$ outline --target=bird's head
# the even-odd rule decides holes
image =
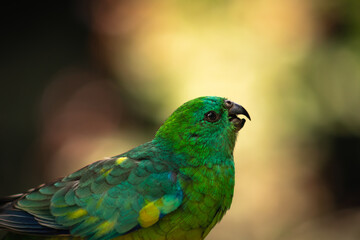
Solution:
[[[158,131],[155,139],[159,139],[168,143],[178,152],[183,152],[191,154],[189,155],[209,154],[209,151],[225,152],[232,155],[237,133],[244,125],[246,120],[238,117],[238,115],[244,115],[250,120],[248,112],[241,106],[231,101],[224,98],[210,96],[212,97],[202,97],[191,100],[179,107],[165,122]]]

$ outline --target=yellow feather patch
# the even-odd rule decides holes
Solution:
[[[114,228],[115,222],[113,222],[105,221],[96,228],[97,230],[96,236],[100,236],[105,234],[113,230]]]
[[[84,223],[85,222],[87,224],[92,224],[98,221],[100,219],[98,217],[90,216],[89,218],[85,219]]]
[[[107,170],[103,175],[105,177],[109,175],[109,173],[113,170],[111,169]]]
[[[144,207],[140,210],[139,215],[138,221],[142,227],[146,228],[156,223],[159,219],[160,213],[159,209],[155,206],[154,202],[150,202]]]
[[[68,215],[68,218],[73,219],[79,218],[86,215],[88,213],[85,209],[81,209],[81,208],[76,210],[72,212],[71,211]]]
[[[118,165],[125,161],[127,158],[128,157],[121,157],[117,159],[115,163]]]

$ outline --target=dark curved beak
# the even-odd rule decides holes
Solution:
[[[242,107],[242,106],[235,103],[234,102],[228,111],[230,116],[231,115],[235,115],[235,116],[240,114],[246,116],[250,121],[251,119],[251,118],[249,114],[246,110],[246,109]]]

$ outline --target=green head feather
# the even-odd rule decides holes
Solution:
[[[229,120],[229,112],[225,102],[225,98],[211,96],[197,98],[187,102],[177,109],[165,122],[158,131],[154,140],[173,149],[175,153],[185,155],[187,159],[193,159],[198,162],[193,164],[202,164],[202,160],[207,159],[209,162],[209,155],[215,161],[230,157],[232,158],[237,132],[233,122]]]

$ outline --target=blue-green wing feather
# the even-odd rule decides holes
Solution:
[[[106,160],[96,162],[76,172],[53,184],[41,187],[23,196],[16,204],[16,209],[30,214],[41,226],[52,230],[57,228],[58,232],[68,230],[73,235],[85,237],[92,239],[106,239],[125,234],[136,229],[152,225],[160,218],[178,208],[182,201],[183,197],[181,188],[176,178],[176,170],[166,162],[151,155],[139,147],[131,152]],[[41,235],[41,231],[36,232]],[[48,233],[42,230],[46,234]]]

